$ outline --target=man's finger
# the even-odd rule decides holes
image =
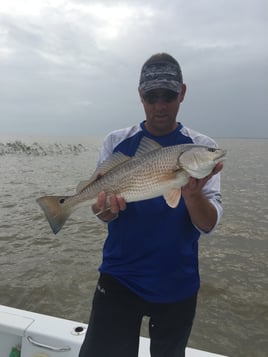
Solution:
[[[215,175],[220,172],[223,168],[223,163],[218,163],[215,167],[212,172],[212,175]]]
[[[120,196],[117,196],[117,200],[119,207],[120,210],[122,211],[126,209],[126,203],[124,198]]]
[[[103,191],[99,193],[98,196],[97,200],[96,205],[95,207],[100,211],[104,211],[106,208],[106,195],[104,191]]]

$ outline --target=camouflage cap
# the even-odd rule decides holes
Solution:
[[[139,90],[142,95],[149,91],[156,89],[166,89],[171,90],[177,93],[180,93],[182,87],[183,81],[182,74],[180,66],[174,63],[163,61],[157,62],[146,64],[142,67],[139,84]]]

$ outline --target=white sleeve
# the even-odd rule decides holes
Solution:
[[[139,131],[141,130],[140,125],[136,125],[134,126],[116,130],[108,134],[104,139],[103,145],[99,156],[98,165],[108,158],[108,157],[112,155],[114,148],[126,139],[134,135]]]
[[[216,175],[212,176],[212,177],[203,188],[203,192],[207,198],[215,208],[217,212],[217,220],[213,228],[208,232],[201,231],[199,228],[199,231],[203,234],[210,234],[216,227],[220,221],[223,213],[222,201],[222,197],[220,189],[220,172]]]

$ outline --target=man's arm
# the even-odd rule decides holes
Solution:
[[[204,194],[202,190],[206,183],[210,180],[213,175],[215,175],[221,171],[223,167],[223,163],[219,163],[215,168],[211,174],[205,178],[201,179],[190,178],[189,183],[182,188],[182,194],[192,222],[197,228],[204,232],[210,232],[215,225],[217,221],[217,211],[215,207]]]

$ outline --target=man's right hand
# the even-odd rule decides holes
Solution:
[[[109,200],[107,200],[106,195],[107,194],[103,191],[98,194],[97,202],[94,204],[92,206],[93,213],[104,222],[108,222],[117,218],[119,211],[122,211],[126,209],[126,203],[123,197],[122,197],[118,195],[112,194],[109,196]]]

